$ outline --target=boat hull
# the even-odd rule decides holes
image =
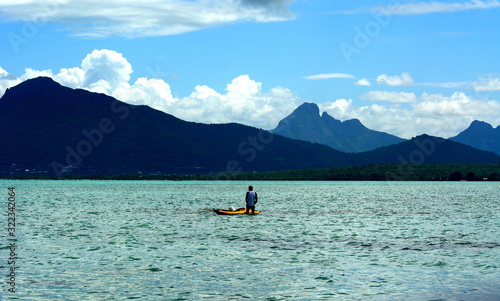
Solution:
[[[214,212],[219,215],[234,215],[245,214],[246,210],[247,209],[243,207],[241,208],[235,209],[234,211],[223,209],[213,209]],[[260,214],[260,212],[259,211],[255,211],[255,214]]]

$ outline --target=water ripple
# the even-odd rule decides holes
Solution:
[[[500,236],[499,186],[494,183],[421,183],[348,182],[252,182],[260,197],[258,216],[218,216],[210,208],[241,207],[248,182],[244,182],[20,181],[14,183],[23,201],[20,218],[19,263],[23,275],[18,279],[19,299],[40,300],[122,300],[128,299],[151,300],[284,300],[346,299],[351,300],[500,300],[499,282]]]

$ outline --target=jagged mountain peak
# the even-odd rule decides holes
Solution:
[[[326,112],[326,111],[322,113],[321,118],[324,122],[333,124],[338,125],[342,124],[342,121],[336,119],[330,115]]]
[[[392,144],[398,143],[405,140],[395,136],[380,132],[371,130],[367,128],[357,119],[342,121],[336,119],[325,112],[319,115],[319,107],[313,103],[304,103],[297,108],[293,113],[281,120],[276,128],[272,132],[286,137],[318,143],[324,144],[341,151],[350,152],[361,152]]]
[[[20,83],[19,85],[15,86],[17,90],[18,89],[25,89],[29,87],[36,89],[51,90],[51,89],[63,87],[62,85],[56,82],[56,81],[49,77],[43,76],[39,76],[41,77],[32,78]]]
[[[319,108],[315,103],[305,102],[294,110],[292,114],[306,114],[317,115],[319,118],[319,112],[320,114]]]
[[[107,95],[62,86],[48,78],[37,78],[12,88],[0,100],[0,138],[0,175],[10,175],[16,173],[36,175],[95,174],[108,174],[139,173],[143,174],[214,173],[226,179],[238,172],[322,168],[377,163],[397,162],[403,153],[408,160],[415,159],[415,148],[423,145],[426,156],[429,149],[427,137],[423,136],[419,143],[402,143],[385,147],[374,153],[349,154],[340,152],[324,145],[289,139],[278,135],[273,136],[263,130],[238,124],[202,124],[184,121],[173,116],[146,106],[133,106],[119,101]],[[324,122],[316,111],[314,103],[302,107],[312,114],[297,115],[282,127],[293,132],[299,131],[319,139],[326,137],[343,147],[366,147],[365,143],[375,140],[379,143],[386,134],[369,130],[347,133],[343,126],[350,123],[328,118],[341,126],[333,127]],[[428,162],[500,162],[500,156],[472,149],[458,148],[458,143],[437,143],[435,155]]]
[[[490,151],[500,154],[500,125],[495,128],[490,124],[486,122],[482,121],[474,120],[469,126],[469,127],[455,137],[451,137],[450,140],[458,142],[483,150]]]
[[[24,95],[33,94],[31,93],[43,94],[54,90],[55,89],[60,89],[62,88],[67,89],[71,88],[64,87],[49,77],[36,77],[38,78],[33,78],[25,81],[13,87],[7,89],[4,95],[7,96],[14,96],[10,98],[22,97]]]
[[[46,175],[86,174],[157,173],[222,173],[226,178],[237,172],[328,167],[347,164],[348,156],[323,145],[309,143],[271,135],[257,128],[236,124],[204,124],[184,121],[171,115],[146,106],[132,106],[110,96],[81,89],[74,89],[62,86],[51,79],[42,77],[30,80],[9,89],[0,100],[0,141],[4,142],[0,148],[0,176],[9,173],[12,168],[39,172]]]
[[[492,125],[486,122],[477,120],[474,120],[466,130],[492,130],[494,129]]]

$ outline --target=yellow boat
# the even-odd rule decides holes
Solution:
[[[241,208],[235,209],[234,210],[224,209],[213,209],[215,213],[216,213],[219,215],[230,215],[245,214],[246,210],[245,206]],[[259,211],[255,211],[254,214],[260,214],[260,212]]]

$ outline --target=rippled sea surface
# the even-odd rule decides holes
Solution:
[[[16,217],[17,253],[16,294],[7,291],[8,247],[6,225],[1,228],[0,272],[3,279],[0,299],[41,300],[118,300],[131,299],[154,300],[445,300],[500,300],[500,183],[478,182],[251,182],[207,181],[203,182],[131,181],[0,181],[3,192],[2,223],[6,224],[8,187],[15,186],[17,195]],[[243,207],[247,186],[252,184],[259,195],[260,215],[217,216],[211,208]]]

